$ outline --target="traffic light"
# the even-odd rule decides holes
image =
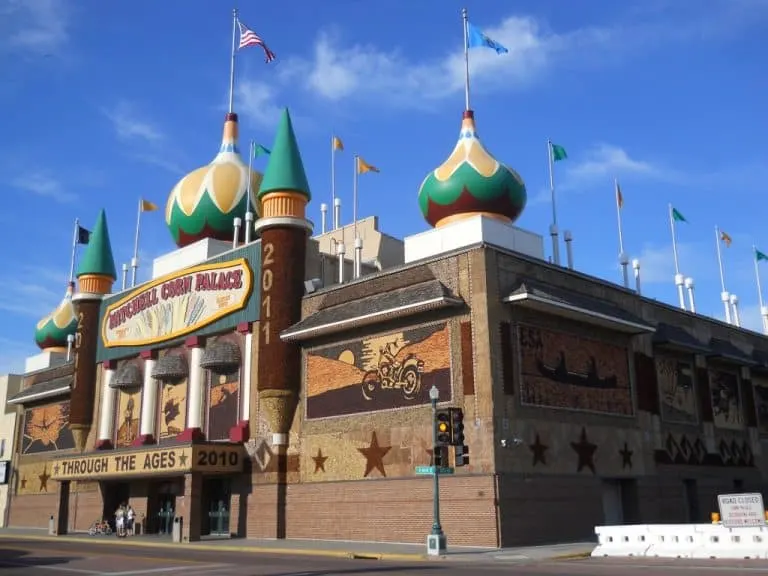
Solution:
[[[464,445],[460,446],[456,446],[455,451],[455,466],[458,467],[465,466],[469,464],[469,447]]]
[[[448,454],[447,447],[438,447],[434,449],[433,456],[433,466],[440,468],[443,467],[447,467],[449,463],[448,458]]]
[[[447,446],[452,445],[452,430],[451,426],[452,422],[451,408],[438,409],[435,414],[436,440],[436,447]]]
[[[464,426],[463,421],[464,417],[462,408],[450,408],[451,423],[450,427],[451,431],[451,437],[450,444],[454,446],[463,446],[465,441],[464,434]]]

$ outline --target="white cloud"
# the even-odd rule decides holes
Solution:
[[[263,82],[244,79],[237,85],[235,97],[236,107],[244,119],[257,125],[271,127],[279,120],[280,109],[275,103],[277,92],[273,84],[268,84]]]
[[[77,195],[67,191],[61,182],[41,172],[33,172],[22,177],[17,177],[11,181],[11,186],[21,191],[30,193],[40,197],[49,198],[60,203],[68,203],[77,200]]]
[[[112,109],[101,110],[111,121],[118,137],[123,140],[130,141],[140,140],[151,143],[156,143],[164,139],[164,135],[160,129],[150,121],[138,113],[135,105],[127,101],[123,100],[115,105]]]
[[[642,284],[674,283],[675,271],[673,250],[671,244],[660,246],[656,244],[646,244],[638,257],[641,266],[640,275]],[[701,259],[701,250],[694,244],[677,242],[677,247],[680,270],[685,276],[697,278],[697,272],[701,270],[698,264]]]
[[[281,71],[282,80],[301,80],[307,91],[326,100],[337,101],[348,98],[364,100],[374,97],[405,105],[416,105],[420,102],[437,100],[462,91],[464,87],[464,59],[462,51],[452,51],[441,57],[421,62],[410,60],[398,49],[383,51],[372,45],[359,43],[344,46],[337,34],[325,31],[320,33],[314,47],[314,54],[308,59],[297,58],[286,61]],[[472,86],[497,87],[509,87],[532,80],[546,65],[550,54],[563,44],[561,37],[542,32],[538,23],[532,18],[512,16],[503,20],[499,26],[489,27],[483,31],[509,49],[509,54],[499,55],[489,49],[474,49],[470,61]]]
[[[579,180],[587,180],[618,177],[625,174],[638,174],[647,176],[662,177],[666,174],[664,170],[647,161],[632,158],[623,148],[608,144],[600,144],[587,152],[584,159],[567,165],[566,173],[570,179]]]
[[[3,24],[0,28],[0,41],[12,50],[27,54],[31,53],[48,56],[58,55],[69,40],[70,12],[65,0],[1,0],[0,5],[0,20]]]

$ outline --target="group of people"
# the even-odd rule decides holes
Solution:
[[[134,534],[135,526],[135,512],[133,508],[130,504],[122,503],[117,509],[115,513],[115,519],[116,533],[117,537],[124,537]]]

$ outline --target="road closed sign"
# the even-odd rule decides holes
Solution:
[[[766,526],[766,515],[761,493],[743,493],[741,494],[725,494],[718,495],[718,503],[722,525],[728,528]]]

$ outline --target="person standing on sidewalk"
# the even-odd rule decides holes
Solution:
[[[127,527],[127,534],[133,536],[135,533],[134,529],[135,515],[135,511],[129,503],[126,511]]]
[[[118,508],[115,513],[116,527],[116,534],[119,539],[125,536],[125,516],[126,512],[123,504],[120,504]]]

